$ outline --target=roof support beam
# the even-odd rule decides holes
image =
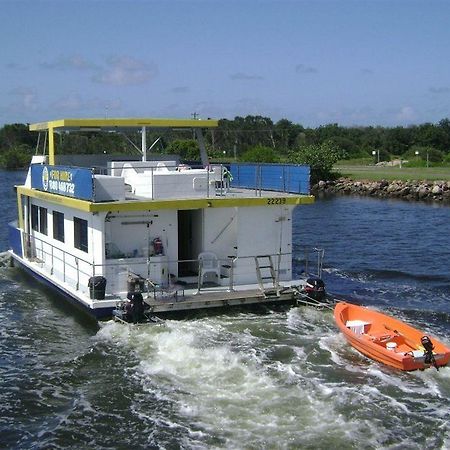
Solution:
[[[203,136],[202,129],[196,128],[195,127],[195,132],[199,146],[202,165],[206,168],[209,164],[209,161]]]
[[[49,164],[51,165],[55,165],[55,157],[54,138],[54,129],[53,127],[49,127],[48,129],[48,133],[49,139],[48,138],[49,152]]]
[[[146,134],[146,126],[142,126],[141,135],[142,133],[141,140],[141,145],[142,157],[142,161],[147,161],[147,153]]]

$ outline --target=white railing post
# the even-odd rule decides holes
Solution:
[[[198,287],[197,294],[200,294],[201,287],[202,271],[202,261],[200,258],[198,261]]]
[[[153,167],[151,167],[151,182],[152,192],[151,199],[154,200],[154,184],[155,168]]]
[[[230,274],[229,291],[232,292],[234,291],[234,266],[237,259],[237,257],[233,257],[235,258],[230,258]]]

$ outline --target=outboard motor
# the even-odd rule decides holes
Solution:
[[[324,301],[326,298],[325,285],[322,279],[318,278],[308,278],[304,288],[304,292],[311,298],[317,301]]]
[[[131,305],[130,311],[131,315],[132,322],[135,324],[141,322],[144,318],[144,302],[142,294],[139,291],[134,293],[128,293],[127,298],[130,301]]]
[[[434,346],[431,340],[428,336],[424,335],[421,339],[421,343],[424,349],[424,361],[426,364],[430,364],[434,366],[438,371],[440,369],[439,368],[434,357],[433,350],[434,350]]]
[[[127,282],[127,289],[128,293],[142,292],[144,291],[145,283],[145,279],[137,275],[131,275],[131,273],[128,277]]]

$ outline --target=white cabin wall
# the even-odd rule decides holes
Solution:
[[[208,184],[214,183],[215,178],[205,169],[196,169],[180,171],[176,171],[176,166],[169,162],[158,161],[152,167],[146,162],[146,168],[140,166],[133,162],[123,163],[121,175],[124,179],[126,184],[131,185],[131,192],[136,195],[149,197],[153,199],[182,198],[203,198],[207,196],[209,191],[213,192],[214,188],[213,184],[208,187]],[[117,174],[118,172],[115,168],[113,173]]]
[[[204,238],[203,247],[204,251],[210,251],[216,254],[223,264],[228,264],[229,256],[235,256],[237,241],[237,208],[210,208],[204,210]]]
[[[49,273],[73,286],[77,286],[80,291],[85,293],[88,292],[88,282],[90,277],[94,275],[94,270],[92,266],[93,260],[97,264],[101,264],[102,260],[102,253],[101,248],[103,244],[102,232],[101,229],[94,232],[91,228],[99,226],[94,224],[97,216],[62,205],[58,205],[42,201],[38,199],[31,199],[31,204],[47,209],[47,235],[42,234],[30,228],[31,235],[35,237],[35,254]],[[88,222],[88,253],[74,247],[74,229],[73,220],[75,216]],[[64,243],[53,238],[53,212],[56,211],[64,214]],[[96,274],[101,274],[101,268],[98,268]]]
[[[105,226],[106,245],[113,243],[120,253],[106,260],[108,274],[106,278],[111,279],[111,283],[107,284],[107,291],[124,290],[126,275],[129,271],[144,277],[155,278],[147,271],[163,269],[164,273],[164,279],[168,281],[168,273],[178,276],[178,266],[177,262],[178,250],[177,210],[160,210],[162,211],[112,213],[108,216]],[[154,238],[161,238],[164,250],[164,258],[153,258],[150,270],[146,259],[152,254],[150,245]],[[114,273],[120,278],[118,282]],[[158,281],[162,278],[158,276]]]
[[[281,253],[289,253],[285,256],[282,256],[280,264],[280,281],[285,280],[290,280],[292,276],[292,213],[293,207],[287,206],[270,206],[266,207],[257,207],[239,208],[237,228],[238,232],[237,241],[237,254],[238,258],[235,269],[234,276],[236,282],[247,283],[257,283],[256,268],[254,257],[256,255],[278,255],[280,251],[280,242],[281,244]],[[276,270],[278,269],[278,256],[272,256],[273,265]]]
[[[91,246],[92,250],[92,254],[93,260],[95,264],[104,264],[105,260],[105,232],[104,234],[105,226],[105,222],[106,212],[91,215],[91,222],[88,234],[89,245]],[[102,267],[95,268],[95,275],[103,274]]]
[[[177,256],[171,249],[177,250],[177,216],[175,210],[161,210],[161,211],[122,213],[113,213],[109,216],[108,233],[108,239],[116,245],[121,252],[128,257],[147,256],[147,249],[152,240],[159,237],[163,241],[164,253],[169,253]]]

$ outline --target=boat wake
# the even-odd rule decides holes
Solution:
[[[326,269],[324,277],[327,286],[332,286],[333,290],[331,295],[343,300],[358,304],[369,306],[379,306],[388,309],[392,304],[401,309],[421,310],[426,314],[427,310],[446,315],[450,314],[449,291],[450,281],[445,281],[441,276],[430,277],[434,282],[419,277],[404,279],[393,277],[383,278],[373,271],[359,272],[346,271],[338,269]]]
[[[0,252],[0,268],[5,267],[10,267],[11,263],[11,257],[9,253],[7,252]]]
[[[361,282],[372,282],[376,281],[381,282],[387,282],[391,281],[396,282],[400,282],[403,284],[411,284],[411,281],[415,281],[417,284],[424,283],[438,283],[448,285],[450,282],[450,278],[445,275],[411,273],[402,271],[385,269],[381,270],[375,269],[371,269],[352,271],[347,271],[336,268],[327,267],[323,269],[325,273],[337,278],[348,279]]]
[[[439,374],[408,376],[384,368],[349,349],[335,328],[330,313],[306,308],[298,308],[285,313],[209,317],[188,322],[167,321],[167,327],[131,328],[109,323],[97,333],[95,340],[100,344],[119,346],[132,354],[137,362],[132,370],[134,380],[140,384],[142,390],[133,407],[152,430],[151,445],[161,445],[167,427],[179,428],[182,446],[199,448],[216,447],[238,448],[244,441],[248,447],[305,447],[324,448],[332,446],[347,448],[359,443],[369,449],[408,443],[414,448],[411,433],[424,442],[442,445],[446,421],[440,410],[447,395],[448,369],[443,369]],[[427,430],[412,430],[406,425],[408,416],[424,414],[426,409],[427,418],[440,430],[432,437]],[[146,398],[151,398],[165,407],[148,409]],[[386,411],[394,408],[396,417],[386,417]],[[392,432],[402,424],[402,432]]]

